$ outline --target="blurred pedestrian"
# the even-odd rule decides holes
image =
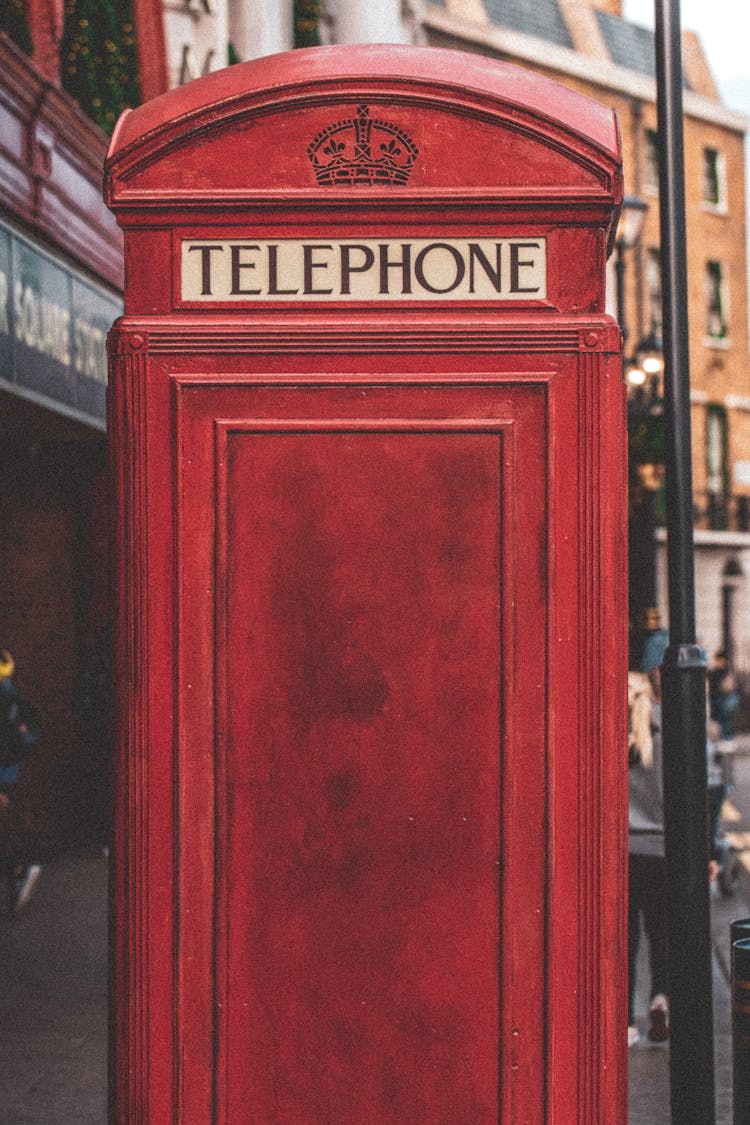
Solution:
[[[724,762],[718,751],[718,744],[710,736],[707,740],[707,773],[708,815],[710,858],[709,870],[711,879],[716,881],[722,895],[728,898],[734,894],[740,871],[740,865],[733,848],[723,833],[721,822],[721,813],[727,790]]]
[[[661,662],[668,643],[668,631],[659,628],[646,638],[638,670],[628,673],[629,711],[629,877],[628,924],[628,1045],[632,1047],[639,1039],[635,1010],[636,973],[642,920],[649,946],[650,986],[647,1034],[650,1041],[663,1042],[669,1037],[669,1009],[667,995],[666,867],[664,837],[661,714]]]
[[[38,721],[35,708],[15,690],[12,678],[15,666],[13,658],[7,650],[0,650],[0,812],[5,820],[11,806],[11,796],[19,779],[22,761],[36,745],[39,738]],[[0,871],[8,886],[11,910],[18,911],[26,904],[41,874],[41,865],[25,863],[9,843],[7,829],[0,832]]]
[[[729,752],[733,747],[736,733],[735,728],[736,714],[740,705],[740,697],[735,677],[725,652],[719,650],[714,657],[714,662],[708,674],[710,718],[718,724],[721,744],[719,752]]]

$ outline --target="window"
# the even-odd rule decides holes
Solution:
[[[727,525],[727,504],[728,474],[727,457],[728,433],[726,410],[721,406],[712,404],[707,407],[706,426],[707,512],[709,527],[715,530],[725,529]]]
[[[660,254],[659,248],[650,247],[648,251],[646,269],[646,274],[648,297],[649,333],[660,340],[662,332],[662,278]]]
[[[706,334],[709,341],[713,342],[727,339],[728,334],[728,326],[727,322],[728,304],[725,284],[721,262],[709,261],[706,266],[705,284],[706,306]]]
[[[726,204],[725,175],[725,169],[723,156],[717,149],[707,147],[703,149],[702,182],[702,199],[707,208],[723,210]]]
[[[658,135],[656,130],[650,129],[645,130],[645,188],[653,192],[658,192],[659,185]]]

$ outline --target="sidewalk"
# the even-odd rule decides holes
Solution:
[[[713,956],[716,1116],[716,1125],[732,1125],[731,995],[729,973],[730,922],[750,915],[750,871],[746,865],[742,870],[735,895],[728,899],[723,898],[716,888],[712,888],[711,917]],[[647,944],[644,938],[641,944],[637,977],[638,984],[636,1004],[642,1036],[640,1043],[629,1051],[629,1125],[670,1125],[669,1087],[669,1057],[667,1044],[650,1044],[645,1037],[645,1015],[648,1005],[648,987]],[[737,737],[736,770],[737,793],[730,798],[738,808],[750,809],[748,786],[750,779],[750,734]],[[750,830],[750,812],[734,825],[725,824],[725,829],[732,828],[741,832]]]
[[[642,1041],[629,1050],[629,1108],[628,1125],[670,1125],[669,1064],[668,1044],[651,1044],[645,1037],[645,1015],[648,1005],[648,970],[644,940],[641,946],[638,970],[637,1008]],[[738,896],[730,900],[712,900],[712,911],[715,1059],[716,1125],[732,1125],[731,997],[727,969],[729,942],[729,925],[732,920],[746,914],[746,906]]]
[[[0,920],[0,1125],[106,1125],[107,1041],[107,859],[97,850],[66,855],[46,862],[36,889],[25,909],[16,917]]]
[[[106,902],[107,860],[97,851],[85,851],[47,861],[33,898],[17,918],[0,920],[0,1125],[106,1125],[107,1021]],[[731,1125],[731,1057],[730,994],[726,974],[730,920],[750,914],[750,876],[743,872],[741,887],[732,899],[712,898],[715,992],[717,1125]],[[669,1058],[667,1045],[650,1045],[645,1038],[629,1052],[630,1094],[629,1125],[669,1125]],[[646,990],[648,976],[645,962],[637,975]],[[647,997],[642,990],[638,1000],[639,1014],[646,1011]]]

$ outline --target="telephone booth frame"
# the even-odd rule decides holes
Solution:
[[[125,232],[125,314],[110,332],[109,420],[115,499],[118,684],[112,903],[113,979],[112,1118],[119,1123],[384,1122],[622,1123],[626,1120],[625,905],[626,437],[620,330],[605,312],[605,270],[623,190],[615,113],[534,73],[475,55],[421,48],[361,46],[305,50],[234,66],[158,98],[120,119],[106,166],[106,199]]]

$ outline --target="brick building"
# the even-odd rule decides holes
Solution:
[[[535,69],[617,109],[622,133],[626,195],[641,206],[642,228],[633,241],[622,226],[618,248],[611,261],[610,312],[619,316],[626,335],[625,358],[629,376],[631,452],[631,617],[634,623],[657,605],[665,622],[667,605],[659,371],[644,375],[643,361],[660,357],[648,354],[661,343],[657,130],[653,33],[622,19],[620,0],[548,0],[530,5],[499,0],[444,0],[424,5],[425,41],[438,46],[482,51]],[[741,671],[750,672],[750,506],[750,364],[748,356],[746,223],[744,141],[747,119],[723,105],[698,37],[686,31],[683,40],[688,275],[698,634],[709,653],[726,647]],[[619,310],[615,272],[619,257],[623,284]],[[652,577],[655,538],[658,575]]]

